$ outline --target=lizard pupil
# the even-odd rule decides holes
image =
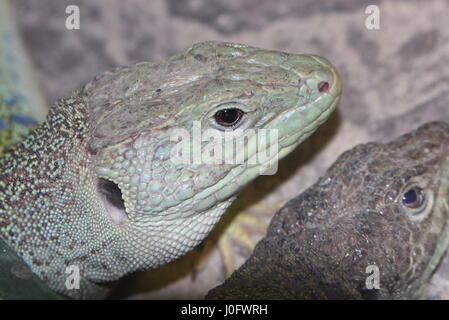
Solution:
[[[214,116],[215,119],[218,124],[225,127],[229,127],[233,126],[238,123],[241,119],[244,113],[242,110],[235,108],[228,108],[230,109],[225,109],[217,111]]]
[[[408,191],[403,194],[402,201],[405,206],[409,208],[418,208],[423,204],[424,200],[424,195],[422,189],[415,187],[408,190]]]

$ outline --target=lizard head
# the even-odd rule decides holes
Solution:
[[[325,282],[333,283],[340,278],[367,298],[396,298],[417,297],[442,257],[449,243],[448,225],[449,213],[449,151],[447,142],[449,138],[449,124],[434,121],[389,143],[370,143],[358,146],[344,153],[319,181],[296,199],[289,202],[272,221],[267,237],[286,236],[293,239],[299,249],[295,256],[312,270],[321,270]],[[377,277],[378,287],[374,286]]]
[[[104,214],[110,217],[111,228],[126,245],[138,268],[156,267],[172,260],[192,249],[207,235],[241,188],[292,150],[326,120],[339,101],[342,85],[337,72],[324,58],[264,50],[244,45],[215,42],[207,42],[198,44],[160,63],[142,63],[103,74],[87,85],[83,91],[83,98],[88,107],[90,138],[87,146],[94,160],[94,170],[97,181],[98,194]]]

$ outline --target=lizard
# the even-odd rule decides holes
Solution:
[[[111,283],[132,272],[160,267],[186,253],[202,241],[245,185],[254,179],[276,160],[284,157],[315,131],[329,116],[338,104],[342,89],[342,81],[335,68],[325,59],[314,55],[289,53],[252,47],[247,45],[210,41],[197,44],[160,62],[144,62],[103,73],[81,88],[56,102],[51,108],[45,121],[25,139],[11,148],[0,160],[0,236],[52,290],[70,298],[104,297]],[[194,142],[201,147],[220,145],[220,138],[230,134],[234,138],[242,138],[250,130],[275,130],[279,139],[255,146],[257,135],[248,137],[243,148],[230,148],[231,155],[242,158],[241,162],[204,163],[196,157]],[[66,287],[67,268],[75,266],[79,272],[79,289]],[[214,130],[217,141],[194,140],[198,123],[201,127],[199,133]],[[177,134],[181,132],[193,133],[192,143],[184,154],[176,146],[187,144]],[[194,155],[192,162],[174,161],[180,153],[184,155],[190,152]],[[278,150],[268,158],[261,157],[275,144]]]
[[[407,299],[424,298],[426,287],[441,260],[449,244],[449,144],[449,124],[442,122],[430,122],[388,143],[369,143],[359,145],[343,153],[319,179],[315,184],[289,202],[275,214],[269,226],[266,237],[258,243],[251,257],[225,282],[208,293],[208,299]]]

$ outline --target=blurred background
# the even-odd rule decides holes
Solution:
[[[281,162],[277,175],[260,177],[244,190],[221,224],[202,246],[184,258],[161,269],[132,276],[115,291],[113,297],[143,299],[202,298],[207,291],[224,280],[224,266],[216,248],[217,239],[237,212],[243,211],[268,221],[282,204],[311,185],[342,152],[360,143],[371,141],[387,141],[428,121],[449,119],[449,0],[397,0],[393,1],[335,0],[166,0],[12,0],[16,21],[37,72],[39,84],[49,104],[92,79],[94,75],[118,66],[132,64],[139,61],[163,59],[199,41],[218,40],[244,43],[265,48],[301,53],[313,53],[326,57],[338,68],[344,81],[344,91],[339,110],[306,142]],[[66,7],[74,4],[80,7],[80,30],[65,29]],[[369,30],[364,24],[368,16],[365,12],[367,5],[377,5],[380,10],[380,30]],[[430,295],[449,298],[448,272],[440,272]],[[233,242],[237,267],[250,255],[249,251]],[[262,234],[247,227],[253,239],[257,240]],[[441,270],[449,270],[449,261],[445,261]]]

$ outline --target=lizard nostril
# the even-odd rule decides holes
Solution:
[[[329,83],[327,81],[323,81],[318,84],[318,91],[321,93],[325,93],[329,91],[329,87],[330,87]]]

